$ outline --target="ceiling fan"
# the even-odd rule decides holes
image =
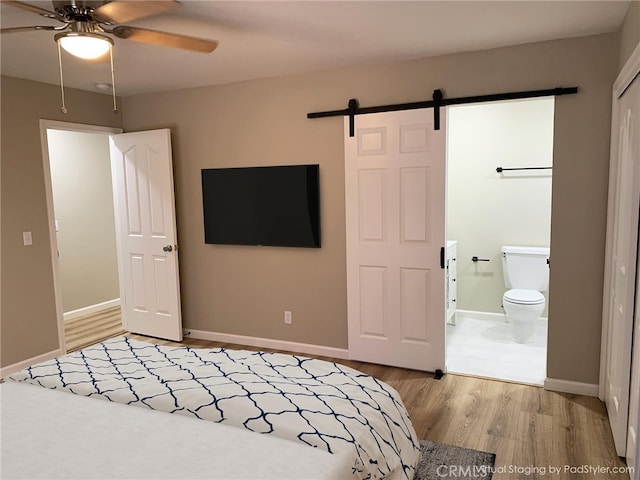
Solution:
[[[37,14],[43,17],[59,21],[63,25],[38,25],[4,28],[0,29],[2,34],[40,30],[57,32],[53,37],[58,46],[58,53],[62,102],[61,111],[66,114],[61,48],[75,56],[84,59],[96,59],[109,52],[111,63],[111,84],[102,84],[111,87],[113,99],[113,111],[117,113],[112,47],[115,42],[107,34],[123,39],[198,52],[212,53],[218,45],[218,41],[130,26],[121,24],[169,12],[180,6],[179,2],[172,0],[116,0],[112,1],[92,0],[52,0],[53,12],[33,4],[10,0],[0,0],[4,4]]]
[[[2,0],[4,4],[19,8],[62,23],[60,26],[39,25],[5,28],[0,29],[1,34],[40,30],[59,32],[53,38],[60,46],[70,53],[81,58],[96,58],[106,53],[114,42],[106,33],[119,38],[145,43],[184,49],[197,52],[210,53],[218,46],[218,41],[124,25],[120,24],[157,15],[168,12],[180,6],[179,2],[172,0],[147,1],[143,0],[118,0],[112,1],[90,0],[52,0],[53,12],[35,5],[18,1]]]

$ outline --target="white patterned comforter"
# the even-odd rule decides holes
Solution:
[[[270,434],[342,455],[349,454],[353,459],[352,472],[346,472],[347,478],[370,479],[412,479],[419,456],[418,440],[398,393],[388,385],[370,376],[338,364],[292,355],[222,349],[201,349],[159,346],[121,337],[28,368],[11,376],[10,380],[31,383],[53,389],[63,389],[77,394],[189,416]]]

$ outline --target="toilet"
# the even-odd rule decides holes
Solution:
[[[503,273],[505,285],[508,289],[503,296],[503,307],[507,317],[507,321],[512,324],[512,334],[515,341],[519,343],[527,343],[532,339],[535,329],[535,322],[543,312],[545,305],[545,296],[541,293],[548,289],[549,275],[549,248],[543,247],[509,246],[502,246]]]

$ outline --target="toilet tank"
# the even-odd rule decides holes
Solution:
[[[549,266],[547,262],[550,250],[546,247],[504,246],[502,248],[503,272],[505,284],[508,289],[528,289],[543,292],[548,289],[549,275]]]

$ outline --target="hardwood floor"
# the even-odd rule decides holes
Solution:
[[[496,453],[494,480],[530,480],[534,479],[587,480],[629,479],[628,473],[613,473],[613,467],[625,467],[624,462],[616,455],[604,405],[597,398],[551,392],[539,387],[495,381],[459,375],[449,374],[437,381],[426,373],[353,361],[316,357],[341,363],[383,380],[398,390],[409,412],[419,438]],[[127,337],[162,345],[181,345],[206,348],[224,347],[237,349],[258,350],[257,348],[185,338],[182,344],[126,333]],[[595,473],[588,468],[609,469]]]
[[[72,352],[87,346],[124,333],[121,322],[121,308],[118,306],[92,314],[65,321],[65,339],[67,352]]]

